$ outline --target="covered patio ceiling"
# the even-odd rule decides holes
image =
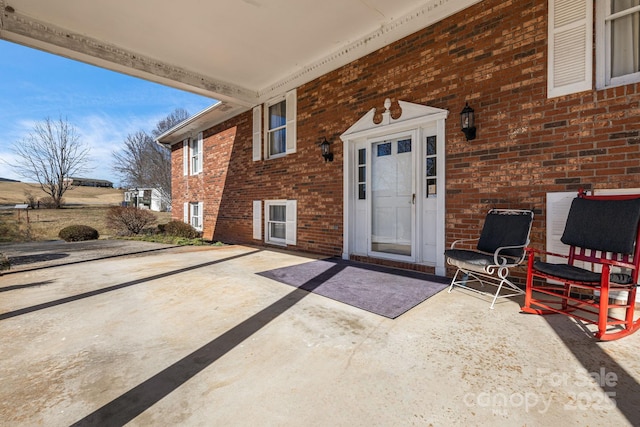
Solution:
[[[0,38],[123,73],[213,98],[223,102],[210,112],[221,119],[235,115],[286,91],[299,86],[480,1],[476,0],[219,0],[212,1],[184,0],[178,2],[166,0],[116,0],[88,2],[84,0],[0,0]]]

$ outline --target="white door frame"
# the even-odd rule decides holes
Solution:
[[[444,147],[445,133],[445,128],[444,124],[449,112],[445,110],[402,101],[397,101],[401,110],[401,115],[397,118],[392,118],[390,110],[391,102],[388,98],[384,104],[385,110],[382,114],[382,119],[378,124],[373,121],[377,109],[372,109],[340,136],[343,142],[343,190],[344,210],[343,225],[344,229],[343,240],[343,259],[348,259],[351,254],[355,252],[354,235],[355,195],[355,182],[354,160],[358,154],[354,147],[365,142],[370,149],[372,141],[403,132],[415,132],[416,150],[415,159],[415,169],[417,174],[421,170],[418,166],[422,160],[421,147],[425,134],[424,129],[436,127],[438,150],[438,161],[437,168],[438,172],[437,187],[438,200],[436,225],[437,257],[435,264],[435,273],[439,275],[445,275],[444,245],[445,241],[444,223],[445,205],[445,151]],[[414,262],[423,263],[423,257],[419,230],[414,230],[414,247],[416,248]],[[418,222],[421,215],[422,206],[421,197],[417,197],[417,201],[414,207],[417,219],[414,223]],[[369,170],[371,163],[371,151],[369,148],[367,165]],[[420,191],[421,185],[415,190]]]

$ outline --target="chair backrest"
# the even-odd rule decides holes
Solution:
[[[589,196],[581,193],[578,197],[573,200],[571,206],[563,234],[561,238],[562,243],[571,246],[599,251],[620,254],[633,254],[638,238],[638,228],[640,221],[640,195]]]
[[[477,249],[484,252],[493,253],[500,247],[511,246],[526,246],[529,242],[529,236],[534,214],[531,210],[499,209],[492,209],[487,213],[481,234],[477,244]],[[502,250],[499,254],[518,258],[524,255],[524,248]]]

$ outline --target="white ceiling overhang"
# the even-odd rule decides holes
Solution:
[[[216,121],[227,118],[310,81],[464,9],[482,0],[219,0],[212,1],[186,0],[179,2],[165,0],[120,0],[98,1],[74,0],[0,0],[0,38],[105,68],[220,100],[227,107],[212,109]]]

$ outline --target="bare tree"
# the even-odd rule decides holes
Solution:
[[[189,117],[187,111],[183,109],[177,109],[157,123],[156,127],[151,132],[153,136],[142,130],[133,134],[129,134],[124,142],[124,148],[119,151],[113,153],[114,163],[113,170],[119,175],[123,184],[130,187],[144,187],[155,188],[160,191],[163,205],[168,208],[171,203],[171,153],[169,149],[156,143],[153,139]]]
[[[89,159],[89,147],[82,143],[74,127],[65,119],[60,118],[56,122],[47,117],[43,122],[35,124],[32,132],[19,143],[12,146],[12,151],[17,157],[16,163],[11,166],[16,173],[26,179],[33,179],[39,183],[42,190],[51,197],[53,206],[57,209],[61,207],[64,193],[68,190],[71,185],[70,177],[84,173],[90,170],[87,166]]]
[[[153,136],[157,137],[170,129],[179,123],[187,119],[189,116],[188,112],[184,109],[178,108],[171,113],[166,117],[157,123],[156,128],[152,132]]]

